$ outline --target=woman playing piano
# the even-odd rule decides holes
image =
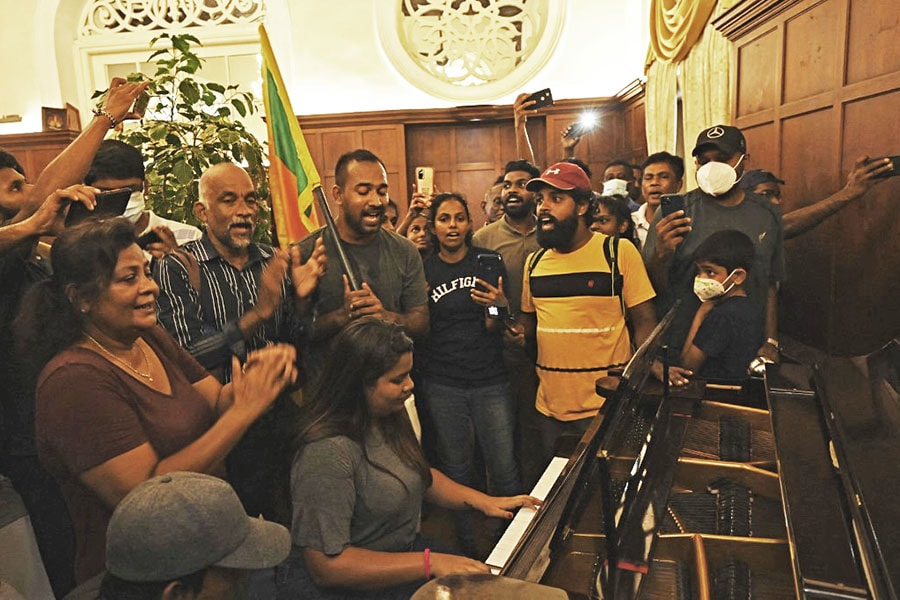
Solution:
[[[301,598],[406,598],[429,578],[454,573],[488,572],[487,566],[469,558],[429,551],[417,534],[423,498],[452,510],[472,507],[488,516],[512,518],[511,509],[540,503],[530,496],[492,497],[456,483],[427,464],[414,434],[403,402],[411,395],[412,342],[397,325],[368,317],[351,323],[335,340],[327,365],[304,403],[290,475],[293,552],[278,572],[278,597]]]

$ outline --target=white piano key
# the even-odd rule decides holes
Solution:
[[[498,574],[508,560],[513,551],[537,513],[534,509],[526,508],[521,508],[516,515],[486,560],[486,564],[490,566],[492,573]],[[569,459],[565,457],[554,457],[531,492],[531,495],[543,501],[552,488]]]

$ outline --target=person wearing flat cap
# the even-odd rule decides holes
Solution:
[[[780,209],[766,198],[743,188],[739,183],[744,178],[748,156],[746,141],[740,129],[726,125],[715,125],[700,132],[693,153],[699,187],[684,194],[685,209],[663,217],[661,210],[655,214],[642,253],[653,285],[658,295],[656,303],[657,316],[663,316],[677,301],[681,301],[667,335],[667,341],[671,351],[682,348],[700,302],[693,293],[693,283],[696,270],[692,255],[698,246],[713,233],[724,230],[737,230],[748,236],[754,243],[755,258],[745,287],[748,297],[765,320],[767,340],[759,350],[760,355],[773,362],[778,360],[777,305],[777,284],[785,279],[782,219]]]
[[[536,341],[539,384],[535,406],[541,416],[538,423],[544,457],[550,459],[557,436],[566,433],[583,433],[603,405],[603,399],[595,393],[595,381],[610,371],[623,368],[631,356],[631,339],[625,320],[626,314],[633,324],[635,341],[638,345],[648,337],[657,323],[652,303],[654,293],[639,253],[634,244],[622,243],[589,229],[593,215],[591,181],[583,169],[569,162],[559,162],[545,169],[540,177],[529,180],[526,189],[536,193],[537,213],[537,240],[542,248],[531,254],[525,262],[520,324],[525,331],[515,339],[521,343]],[[686,383],[682,373],[672,369],[670,380],[676,384]],[[617,277],[608,258],[615,247]],[[663,369],[657,365],[653,372],[660,378]]]
[[[107,572],[103,576],[89,581],[69,595],[65,600],[226,600],[242,598],[245,584],[253,571],[275,567],[289,555],[291,544],[289,531],[281,525],[248,516],[234,490],[227,482],[209,475],[190,472],[174,472],[146,480],[135,488],[117,505],[108,525],[106,555]]]

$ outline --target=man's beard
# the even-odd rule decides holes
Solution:
[[[376,230],[381,228],[381,224],[385,219],[386,212],[384,208],[367,208],[356,215],[345,214],[347,225],[357,234],[361,236],[367,236],[373,234]],[[367,216],[376,216],[379,220],[379,225],[377,229],[373,229],[367,224],[362,221]]]
[[[563,220],[555,220],[553,229],[548,231],[543,229],[539,221],[536,233],[538,242],[541,247],[555,249],[563,248],[569,246],[573,240],[578,227],[578,221],[581,217],[577,214],[569,217]]]
[[[517,194],[511,194],[510,197],[515,197],[520,199],[520,202],[510,205],[506,199],[503,202],[504,213],[515,219],[523,218],[534,213],[534,202],[521,197]]]

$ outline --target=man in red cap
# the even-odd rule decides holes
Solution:
[[[537,239],[542,248],[526,259],[521,310],[526,339],[536,339],[538,352],[536,367],[540,382],[535,405],[542,418],[539,424],[544,455],[550,457],[556,438],[563,432],[584,432],[605,400],[595,393],[595,381],[612,370],[623,368],[631,356],[631,340],[624,321],[627,313],[632,323],[638,345],[649,335],[657,323],[652,302],[655,295],[639,253],[631,243],[607,244],[607,236],[590,231],[592,190],[588,175],[574,163],[560,162],[549,167],[539,177],[529,181],[526,188],[537,195]],[[671,371],[672,383],[685,383],[680,372]],[[611,247],[616,247],[615,270],[609,257]]]

